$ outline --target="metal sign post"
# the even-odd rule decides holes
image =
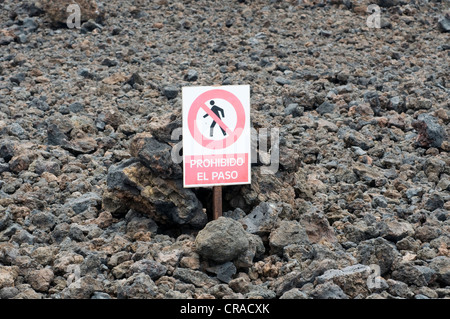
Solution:
[[[215,220],[222,216],[222,186],[214,186],[213,189],[213,219]]]

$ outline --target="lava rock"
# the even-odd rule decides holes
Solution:
[[[188,70],[184,77],[184,80],[189,82],[193,82],[198,80],[198,72],[195,70],[191,69],[189,70]]]
[[[413,128],[418,131],[417,144],[422,147],[428,148],[433,147],[440,148],[444,139],[445,132],[443,128],[437,123],[437,119],[431,115],[427,114],[421,114],[416,121],[412,122]]]
[[[195,270],[177,267],[174,272],[173,275],[175,278],[200,288],[204,287],[205,288],[209,288],[220,283],[217,279],[210,277],[203,272]]]
[[[356,257],[359,263],[366,265],[370,265],[374,264],[380,266],[380,275],[384,275],[390,271],[396,259],[400,257],[399,253],[394,245],[385,239],[381,238],[372,239],[360,242],[357,247],[357,255]]]
[[[68,200],[66,203],[66,206],[71,208],[76,214],[79,214],[83,212],[92,206],[98,206],[101,202],[101,198],[98,194],[94,193],[90,192],[92,193],[87,193],[77,198]]]
[[[233,276],[234,275],[235,275],[237,270],[235,266],[232,262],[226,262],[226,263],[214,266],[211,266],[205,269],[209,272],[216,274],[217,278],[218,279],[223,282],[228,283],[230,282]]]
[[[450,258],[446,256],[439,256],[432,259],[430,264],[430,268],[431,268],[436,272],[437,276],[437,281],[441,282],[444,286],[449,286],[450,284]]]
[[[167,271],[167,267],[155,261],[146,259],[141,259],[133,264],[130,268],[130,272],[133,273],[144,273],[148,275],[153,280],[155,280],[165,275]]]
[[[71,104],[70,103],[69,108],[70,112],[74,113],[78,113],[84,110],[84,105],[82,103],[78,102],[75,102]]]
[[[315,299],[349,299],[349,298],[340,287],[332,282],[325,282],[325,283],[317,285],[311,293],[311,297]]]
[[[150,276],[144,273],[135,273],[130,277],[126,279],[121,280],[118,286],[117,291],[117,299],[144,299],[153,298],[156,296],[158,289],[156,285],[153,281]]]
[[[172,148],[168,144],[159,142],[156,138],[147,133],[142,133],[133,138],[130,144],[130,151],[131,155],[137,158],[148,168],[155,174],[163,178],[170,178],[175,179],[182,178],[182,171],[181,166],[173,162],[171,152]]]
[[[280,222],[279,227],[270,233],[269,240],[269,244],[271,249],[271,253],[281,255],[285,246],[292,244],[309,244],[309,238],[304,227],[300,223],[296,221],[290,221],[284,220]]]
[[[86,33],[94,31],[96,29],[100,29],[101,31],[102,27],[101,26],[91,19],[81,25],[81,33],[86,34]]]
[[[280,209],[277,205],[273,203],[262,202],[252,210],[250,214],[247,215],[239,221],[243,224],[245,230],[250,233],[260,235],[269,234],[276,226],[278,216]]]
[[[294,117],[298,117],[303,115],[304,113],[304,107],[299,106],[297,103],[292,103],[288,105],[284,110],[285,115],[291,115]]]
[[[344,292],[346,294],[352,298],[360,294],[364,295],[363,296],[368,294],[367,279],[371,272],[369,267],[361,264],[357,264],[352,266],[346,267],[340,270],[336,269],[327,270],[324,274],[316,278],[316,283],[321,284],[330,281],[340,287]]]
[[[427,286],[433,278],[432,274],[430,272],[430,268],[416,265],[412,262],[402,262],[397,265],[392,273],[392,278],[399,281],[403,282],[409,285],[423,286]]]
[[[162,91],[163,95],[167,97],[169,99],[173,99],[177,97],[178,95],[179,90],[178,87],[174,86],[167,86],[162,89]]]
[[[48,268],[44,268],[40,270],[31,271],[29,275],[28,276],[28,281],[31,285],[33,289],[40,292],[45,292],[49,290],[50,285],[54,278],[54,274],[52,270]]]
[[[450,32],[450,18],[446,17],[444,17],[438,21],[438,27],[441,32]]]
[[[325,102],[321,104],[316,110],[320,115],[322,115],[326,113],[333,113],[334,109],[335,109],[335,105],[331,103],[327,102]]]
[[[277,83],[281,85],[287,85],[293,83],[290,80],[283,77],[277,77],[273,80]]]
[[[147,168],[140,163],[138,159],[132,158],[111,166],[108,170],[107,181],[108,192],[103,195],[103,206],[112,213],[125,210],[133,209],[143,214],[147,214],[158,223],[181,225],[190,225],[197,228],[202,227],[206,224],[207,216],[203,213],[201,204],[195,195],[191,190],[183,188],[182,180],[164,180],[156,176]]]
[[[235,259],[249,248],[249,241],[241,224],[233,219],[223,217],[219,217],[218,219],[210,222],[199,232],[195,240],[195,248],[197,253],[204,258],[212,260],[221,263],[234,260]],[[228,245],[222,245],[225,241]]]

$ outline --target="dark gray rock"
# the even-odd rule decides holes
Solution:
[[[59,176],[61,171],[60,169],[60,165],[57,161],[53,161],[36,160],[34,163],[34,169],[37,174],[42,175],[42,173],[47,172],[51,173],[56,176]]]
[[[285,115],[292,115],[292,117],[298,117],[303,115],[304,113],[304,107],[300,106],[296,103],[292,103],[288,105],[287,105],[285,109],[284,110]]]
[[[242,225],[238,222],[232,219],[223,217],[219,217],[219,218],[208,223],[198,234],[195,240],[195,248],[198,254],[204,258],[219,262],[224,262],[231,261],[237,258],[249,248],[249,241]],[[224,242],[228,243],[224,246]]]
[[[65,223],[60,223],[55,226],[51,234],[54,241],[58,243],[62,242],[67,236],[68,236],[70,228],[69,224]]]
[[[380,236],[388,240],[396,242],[407,236],[412,236],[414,233],[414,228],[410,223],[402,221],[397,220],[393,218],[389,218],[381,222],[377,225],[380,232]]]
[[[399,113],[404,110],[404,101],[398,96],[394,96],[388,101],[390,102],[389,107],[394,110],[398,112]]]
[[[72,224],[69,229],[68,234],[67,234],[69,238],[73,240],[78,242],[82,242],[86,240],[86,238],[82,229],[76,224]]]
[[[117,299],[150,299],[155,297],[157,293],[158,289],[156,285],[150,277],[150,276],[144,273],[135,273],[130,277],[126,279],[121,280],[118,286],[117,291]]]
[[[69,139],[59,128],[56,124],[52,124],[48,126],[47,133],[47,141],[49,145],[64,145],[68,143]]]
[[[434,116],[427,114],[420,114],[417,120],[412,123],[413,128],[418,132],[417,145],[427,148],[432,147],[440,148],[444,140],[445,134],[443,127],[439,125],[437,120]]]
[[[381,238],[372,239],[360,242],[357,247],[357,253],[356,257],[359,263],[366,265],[374,264],[380,266],[380,275],[384,276],[383,275],[389,272],[396,259],[400,257],[400,254],[397,250],[395,246],[385,239]]]
[[[431,212],[444,207],[444,201],[441,196],[437,193],[433,193],[425,202],[424,207],[426,210],[431,211]]]
[[[319,35],[326,37],[330,37],[332,35],[332,31],[326,30],[320,30],[319,33]]]
[[[169,99],[173,99],[177,97],[179,91],[178,87],[174,86],[167,86],[162,89],[162,91],[163,95],[167,97]]]
[[[272,290],[268,288],[266,284],[262,284],[258,285],[252,285],[249,292],[245,294],[245,297],[249,299],[257,298],[268,299],[273,299],[276,297],[276,293]]]
[[[290,221],[284,220],[280,222],[279,227],[272,231],[269,237],[269,244],[271,249],[271,253],[281,255],[285,246],[292,244],[309,244],[310,242],[307,234],[305,229],[299,222],[295,221]]]
[[[101,64],[102,65],[110,67],[113,67],[118,65],[118,62],[116,60],[112,60],[107,58],[103,60]]]
[[[0,216],[0,231],[2,231],[11,225],[12,221],[10,213],[6,212],[1,215]]]
[[[399,281],[394,280],[392,279],[388,279],[387,282],[388,286],[389,286],[387,290],[388,293],[394,296],[397,296],[401,298],[410,298],[414,295],[413,293],[406,283]]]
[[[0,36],[0,45],[8,45],[13,42],[14,42],[14,38],[10,36]]]
[[[421,268],[413,263],[411,262],[402,262],[396,266],[394,271],[392,273],[392,278],[399,281],[406,283],[408,285],[422,286],[426,286],[430,283],[426,279],[431,280],[432,277],[427,269]]]
[[[282,77],[278,76],[280,77],[275,77],[274,81],[279,84],[282,85],[288,85],[292,83],[292,81],[290,81],[290,80],[283,77]]]
[[[340,128],[337,135],[342,137],[346,146],[349,147],[356,146],[361,148],[362,149],[367,151],[375,145],[372,139],[372,137],[366,136],[352,129],[344,129]]]
[[[265,248],[262,239],[257,235],[246,233],[249,242],[249,246],[247,250],[242,253],[233,263],[238,267],[251,267],[253,264],[255,258],[261,258],[265,252]]]
[[[374,91],[369,91],[364,94],[364,101],[368,102],[373,110],[375,115],[379,115],[379,114],[381,110],[381,106],[378,92]],[[387,27],[387,25],[385,26],[383,26],[383,22],[386,22],[382,20],[381,25],[382,23],[381,27]]]
[[[243,225],[245,230],[252,234],[262,235],[270,233],[276,226],[276,224],[280,209],[276,204],[266,202],[262,202],[252,210],[250,214],[241,219],[240,221]]]
[[[384,7],[387,8],[392,7],[397,5],[402,1],[398,0],[378,0],[377,3],[380,7]]]
[[[15,136],[20,137],[24,135],[25,133],[25,131],[19,123],[12,123],[8,128],[9,134]]]
[[[236,210],[230,211],[232,210],[223,213],[223,217],[225,217],[230,218],[235,220],[239,220],[245,217],[246,215],[246,214],[242,209],[238,208],[234,209]]]
[[[198,77],[198,72],[196,70],[190,69],[190,71],[189,69],[184,77],[184,81],[185,80],[189,82],[192,82],[197,81]]]
[[[31,220],[32,224],[42,229],[44,229],[49,230],[53,228],[56,223],[56,220],[54,215],[50,213],[37,211],[33,211],[32,213],[31,211]]]
[[[322,115],[326,113],[333,113],[334,109],[335,109],[335,105],[331,103],[327,102],[323,102],[316,110],[320,115]]]
[[[235,265],[231,262],[226,262],[226,263],[214,266],[211,266],[205,269],[209,272],[216,274],[217,279],[218,279],[223,282],[228,283],[232,280],[233,275],[235,275],[237,270]]]
[[[78,113],[83,111],[84,109],[84,105],[80,102],[75,102],[71,104],[70,103],[69,108],[70,112],[74,113]]]
[[[68,200],[65,205],[68,207],[72,208],[73,211],[77,214],[79,214],[83,212],[89,208],[89,207],[94,206],[94,207],[100,205],[101,201],[102,201],[101,197],[97,194],[92,192],[88,193],[86,193],[77,198]]]
[[[27,231],[25,229],[21,229],[13,235],[11,236],[11,240],[20,244],[21,243],[26,243],[30,245],[32,245],[35,241],[36,238]]]
[[[175,179],[182,178],[182,171],[181,166],[172,161],[171,153],[172,147],[165,143],[160,142],[155,138],[147,134],[139,134],[130,142],[130,151],[131,155],[139,159],[146,167],[159,176],[163,178],[171,178]]]
[[[147,216],[135,216],[131,218],[130,219],[127,224],[126,229],[127,234],[132,235],[140,231],[147,232],[156,233],[158,229],[157,225],[152,219]],[[128,220],[128,213],[126,217]]]
[[[300,262],[304,262],[308,260],[313,260],[316,256],[316,252],[313,245],[307,244],[292,244],[285,246],[283,249],[283,257],[287,259],[289,261],[293,260],[297,260],[300,264]]]
[[[315,299],[349,299],[349,298],[339,286],[331,282],[325,282],[325,283],[317,285],[311,293],[310,296]]]
[[[281,299],[308,299],[308,296],[298,288],[294,288],[290,290],[285,292],[280,298]]]
[[[437,278],[437,280],[445,286],[449,286],[450,284],[450,258],[445,256],[439,256],[432,259],[430,264],[428,265],[436,272]]]
[[[5,287],[1,289],[0,290],[0,299],[11,299],[15,297],[19,292],[19,291],[20,290],[15,287]]]
[[[0,174],[4,172],[8,172],[10,170],[9,168],[9,164],[5,163],[0,163]]]
[[[126,83],[133,87],[136,84],[140,85],[144,85],[144,81],[143,79],[139,73],[133,73],[129,79]]]
[[[91,32],[96,29],[102,30],[102,26],[101,26],[94,21],[93,20],[89,20],[85,22],[81,25],[81,33],[85,34]]]
[[[130,272],[133,273],[144,273],[148,275],[149,275],[152,280],[155,280],[165,275],[167,271],[167,267],[155,261],[147,259],[141,259],[133,264],[130,268]]]
[[[384,196],[375,196],[372,201],[372,207],[375,208],[380,207],[382,208],[386,208],[388,205],[386,200]]]
[[[441,32],[450,32],[450,18],[446,17],[444,17],[438,21],[438,27]]]
[[[328,270],[322,275],[316,278],[316,283],[321,284],[330,281],[339,286],[344,292],[346,294],[352,298],[360,294],[364,296],[368,294],[367,279],[371,273],[371,269],[367,266],[359,264],[349,266],[342,269],[334,269]]]
[[[128,212],[129,209],[133,209],[138,212],[150,216],[155,222],[159,223],[177,225],[189,225],[196,228],[201,228],[207,223],[207,217],[202,209],[202,205],[198,200],[192,190],[183,188],[182,180],[162,179],[153,173],[135,158],[130,158],[109,167],[106,182],[109,191],[103,195],[103,204],[104,208],[112,213],[120,214]]]
[[[173,277],[187,283],[195,285],[197,287],[211,288],[213,286],[220,283],[217,279],[209,277],[208,275],[203,272],[195,270],[177,267],[173,273]]]
[[[4,159],[7,163],[8,162],[15,156],[15,150],[14,143],[10,142],[12,141],[6,140],[5,139],[0,142],[0,157]]]
[[[100,255],[96,253],[92,253],[85,257],[85,258],[83,262],[80,267],[81,276],[84,276],[88,274],[95,274],[100,273],[103,268],[103,263],[102,259]]]
[[[410,199],[414,197],[415,196],[421,196],[425,193],[424,192],[423,188],[419,187],[417,188],[410,188],[406,190],[405,194],[408,199]]]

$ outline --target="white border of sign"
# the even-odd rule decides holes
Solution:
[[[250,118],[250,85],[231,85],[229,86],[208,86],[186,87],[182,87],[182,123],[183,145],[183,183],[185,188],[238,185],[251,184],[251,141]],[[188,115],[194,101],[202,94],[212,90],[223,90],[231,93],[239,99],[243,107],[245,116],[245,124],[242,133],[232,145],[221,149],[210,149],[203,146],[195,140],[190,131],[188,125]],[[226,183],[218,183],[192,184],[186,185],[186,156],[211,155],[232,155],[234,154],[248,154],[248,178],[246,182]],[[229,128],[233,130],[235,128]],[[216,129],[219,130],[218,126]]]

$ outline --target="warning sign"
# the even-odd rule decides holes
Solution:
[[[247,84],[240,86],[204,87],[184,87],[182,91],[183,109],[183,153],[184,187],[197,187],[227,185],[250,184],[250,167],[251,163],[250,154],[250,88]]]

